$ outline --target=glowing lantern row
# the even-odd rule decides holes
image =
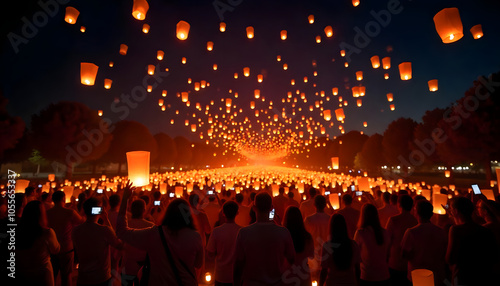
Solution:
[[[357,71],[356,74],[356,79],[359,81],[363,80],[363,72],[361,71]]]
[[[80,69],[81,75],[81,83],[85,85],[94,85],[96,76],[98,71],[98,66],[92,63],[82,62],[81,65],[81,71]]]
[[[246,28],[247,38],[250,39],[254,38],[254,28],[251,26],[250,26]]]
[[[331,110],[323,110],[323,116],[326,121],[330,121],[331,119]]]
[[[332,157],[331,159],[332,165],[332,169],[337,170],[335,169],[339,169],[339,157]]]
[[[148,24],[144,24],[142,30],[142,32],[146,34],[149,33],[150,27]]]
[[[343,121],[345,119],[345,115],[343,109],[344,108],[340,108],[335,110],[336,117],[338,121]]]
[[[176,26],[176,35],[179,40],[186,40],[188,37],[189,32],[190,28],[190,24],[184,21],[179,21]]]
[[[105,89],[110,89],[112,84],[112,80],[110,79],[105,79],[104,81],[104,85]]]
[[[458,8],[445,8],[436,14],[433,18],[435,25],[436,30],[444,43],[451,43],[460,40],[463,36],[463,28]]]
[[[382,59],[382,63],[383,69],[390,69],[391,65],[391,62],[390,57],[385,57]]]
[[[164,56],[164,52],[160,50],[158,50],[157,53],[157,59],[159,60],[163,60]]]
[[[243,73],[245,77],[249,77],[250,73],[250,69],[249,67],[245,67],[244,69],[243,67]]]
[[[226,28],[226,24],[224,22],[220,22],[219,27],[220,32],[225,32]]]
[[[379,56],[374,56],[370,58],[371,64],[372,62],[372,67],[375,68],[379,68],[380,66],[380,61]]]
[[[432,271],[431,270],[423,269],[416,269],[411,271],[411,276],[413,285],[418,286],[434,286],[434,276]]]
[[[132,14],[135,19],[140,20],[144,20],[146,16],[146,14],[149,8],[149,5],[147,1],[145,0],[134,0],[132,11]]]
[[[428,83],[429,89],[432,93],[433,92],[438,90],[438,80],[436,79],[432,79],[434,80],[429,80]]]
[[[65,19],[64,19],[67,23],[71,24],[75,24],[80,13],[76,8],[69,6],[66,7]]]
[[[393,99],[393,94],[391,93],[387,93],[387,98],[388,102],[392,102],[394,98]]]
[[[470,31],[474,39],[478,39],[482,37],[483,35],[482,26],[483,25],[479,24],[474,26],[470,29]]]
[[[149,184],[150,155],[150,152],[146,151],[134,151],[126,153],[127,158],[128,174],[128,178],[132,183],[133,186],[139,187],[144,186]]]
[[[121,44],[120,47],[119,53],[122,55],[126,55],[128,50],[128,46],[124,44]]]
[[[328,37],[332,37],[333,35],[333,28],[330,26],[326,26],[324,30],[326,36]]]
[[[155,66],[153,65],[148,65],[148,73],[149,75],[153,75],[155,71]]]
[[[207,44],[207,49],[208,51],[212,51],[213,49],[214,43],[212,41],[208,41]]]
[[[287,38],[287,31],[285,30],[283,30],[280,32],[280,36],[281,40],[286,40]]]
[[[399,68],[401,80],[408,80],[412,78],[412,69],[411,62],[404,62],[398,65]]]

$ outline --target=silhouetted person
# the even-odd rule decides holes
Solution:
[[[278,195],[274,197],[273,198],[273,207],[274,205],[276,215],[281,219],[283,219],[284,218],[285,208],[286,210],[285,205],[288,199],[288,198],[284,196],[284,191],[285,191],[284,187],[280,186],[279,188]]]
[[[319,277],[319,273],[321,265],[321,249],[323,245],[328,239],[328,228],[330,219],[330,215],[329,215],[324,212],[326,205],[326,198],[321,195],[317,195],[314,199],[314,203],[316,210],[316,212],[305,218],[304,223],[306,229],[312,236],[314,243],[314,259],[309,260],[310,265],[309,266],[311,270],[313,278],[316,281]]]
[[[39,201],[34,200],[26,204],[16,232],[16,276],[15,281],[16,285],[54,285],[54,278],[50,255],[58,253],[60,249],[54,230],[47,227],[47,218],[46,220],[44,205]]]
[[[256,215],[256,223],[240,229],[238,234],[236,243],[235,262],[233,271],[234,275],[234,285],[279,285],[282,281],[282,274],[285,270],[285,258],[289,264],[294,264],[295,252],[290,232],[285,228],[277,225],[268,217],[272,207],[272,199],[270,195],[264,191],[255,196],[255,202],[253,208]]]
[[[464,197],[458,197],[451,200],[451,214],[453,215],[456,225],[452,226],[449,231],[449,239],[446,257],[447,262],[452,268],[452,285],[495,285],[493,278],[494,271],[493,267],[498,259],[498,245],[496,245],[494,237],[490,230],[473,222],[472,217],[474,210],[474,206],[470,200]]]
[[[251,208],[242,204],[244,198],[243,194],[240,193],[235,195],[235,201],[238,205],[238,214],[237,214],[235,219],[235,223],[242,227],[248,226],[250,223],[251,218],[250,217],[250,212]]]
[[[303,217],[306,218],[310,215],[314,213],[316,209],[315,208],[314,203],[315,203],[314,199],[317,194],[317,190],[313,187],[312,186],[309,190],[309,199],[305,201],[301,202],[300,206],[300,210],[302,214]]]
[[[283,274],[283,280],[286,285],[296,285],[311,286],[311,276],[308,264],[308,259],[314,259],[314,244],[312,236],[305,228],[301,213],[298,207],[291,206],[286,209],[283,221],[283,226],[287,228],[291,235],[295,251],[296,252],[295,261],[291,268]]]
[[[380,225],[384,228],[385,228],[390,217],[395,215],[398,214],[398,210],[396,206],[392,204],[391,203],[391,195],[389,192],[385,192],[382,194],[383,202],[383,207],[379,208],[378,210],[380,221]]]
[[[338,210],[337,213],[342,215],[344,218],[346,222],[348,233],[350,239],[353,239],[355,231],[356,232],[358,220],[359,222],[360,211],[352,207],[352,203],[353,199],[351,195],[349,194],[344,194],[342,197],[342,205],[343,205],[342,209]]]

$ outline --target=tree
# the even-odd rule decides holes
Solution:
[[[38,175],[40,172],[40,167],[41,165],[45,165],[48,163],[46,159],[42,157],[39,150],[33,149],[31,155],[28,160],[32,163],[32,164],[37,165],[37,170],[36,174]]]
[[[14,148],[18,142],[18,141],[23,135],[25,128],[25,124],[21,117],[17,116],[12,116],[8,114],[7,108],[8,100],[0,93],[0,150],[0,159],[2,159],[6,150]]]
[[[377,133],[375,133],[368,138],[362,148],[361,152],[359,153],[360,157],[361,165],[365,168],[370,171],[376,170],[380,167],[387,164],[387,161],[384,156],[383,147],[382,140],[383,142],[383,136]]]
[[[417,124],[414,130],[414,140],[412,141],[410,146],[412,150],[424,150],[425,156],[425,163],[429,165],[437,164],[443,162],[436,151],[435,144],[436,143],[432,143],[433,139],[433,131],[437,128],[439,123],[443,118],[445,110],[446,109],[436,108],[426,112],[422,118],[422,123]]]
[[[157,144],[157,155],[154,163],[158,165],[158,171],[160,171],[162,165],[170,165],[174,164],[175,159],[177,155],[177,151],[176,146],[174,141],[171,137],[164,133],[158,133],[153,136]]]
[[[132,151],[150,151],[150,161],[155,161],[157,150],[157,144],[154,137],[151,134],[146,126],[138,122],[134,121],[123,120],[117,122],[114,126],[113,133],[112,131],[113,138],[110,145],[109,151],[102,157],[100,161],[118,163],[118,174],[121,170],[121,166],[127,162],[126,153]]]
[[[414,129],[417,124],[413,119],[409,118],[399,118],[389,124],[383,135],[382,143],[384,156],[388,163],[392,165],[398,165],[402,163],[400,159],[408,160],[411,151],[410,144],[413,140]],[[408,171],[406,167],[402,169],[406,175]]]
[[[179,168],[183,166],[187,166],[191,161],[191,159],[193,155],[192,147],[190,141],[186,138],[182,136],[178,136],[174,138],[175,145],[177,150],[177,155],[175,160],[175,164],[176,168]]]
[[[343,166],[350,168],[354,168],[354,162],[356,154],[361,151],[362,147],[368,138],[368,136],[360,133],[359,131],[351,131],[338,137],[339,143],[342,142],[339,146],[339,163]]]
[[[38,114],[33,115],[31,121],[33,140],[35,143],[35,148],[39,150],[42,156],[50,160],[64,164],[67,178],[71,178],[73,167],[82,163],[95,160],[101,157],[108,149],[112,137],[108,130],[107,124],[98,116],[96,111],[91,110],[88,106],[77,102],[62,101],[58,103],[50,105]]]

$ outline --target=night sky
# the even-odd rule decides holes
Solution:
[[[293,108],[281,101],[290,90],[299,99],[295,108],[304,108],[293,119],[292,127],[302,120],[300,116],[312,117],[326,127],[326,131],[331,137],[340,135],[339,124],[347,131],[359,130],[367,134],[382,133],[390,122],[400,117],[410,117],[419,121],[426,110],[447,107],[462,96],[478,76],[500,71],[500,29],[498,1],[400,1],[398,14],[393,14],[385,27],[380,27],[367,45],[351,55],[349,67],[343,67],[347,59],[340,56],[342,42],[355,47],[356,27],[365,32],[366,23],[374,22],[374,14],[399,1],[362,1],[357,8],[349,0],[333,1],[262,1],[252,0],[230,1],[234,7],[218,14],[213,3],[229,3],[224,1],[171,1],[149,0],[149,10],[144,21],[135,20],[131,14],[133,1],[75,0],[58,7],[58,11],[25,43],[18,44],[16,53],[7,36],[10,32],[22,36],[23,16],[32,22],[33,15],[43,10],[36,1],[16,1],[12,13],[2,20],[3,43],[2,47],[1,84],[4,96],[8,98],[10,114],[21,116],[29,126],[31,115],[56,102],[66,100],[82,102],[95,110],[103,110],[104,116],[115,122],[120,119],[135,120],[145,124],[152,133],[164,132],[172,136],[184,135],[193,141],[197,138],[184,123],[194,113],[205,122],[207,118],[194,108],[196,101],[204,108],[213,99],[216,106],[223,106],[221,98],[232,97],[237,110],[244,109],[235,121],[242,122],[245,116],[252,118],[254,111],[249,108],[254,89],[260,89],[267,102],[257,102],[257,109],[266,109],[273,100],[273,109],[268,109],[268,114],[282,114],[282,107],[290,117]],[[465,36],[455,43],[443,44],[436,31],[432,17],[440,10],[449,7],[459,8]],[[163,73],[162,82],[126,116],[123,110],[122,94],[128,94],[146,78],[146,66],[159,64]],[[321,117],[319,108],[309,113],[309,107],[317,100],[323,100],[323,108],[334,110],[339,107],[338,96],[347,101],[345,125],[333,119],[328,123]],[[85,86],[80,83],[80,62],[92,62],[99,66],[95,86]],[[175,37],[176,25],[181,19],[191,24],[188,40],[181,41]],[[413,78],[408,81],[400,80],[397,64],[406,61],[412,62]],[[391,57],[391,69],[371,68],[370,56]],[[360,84],[367,87],[362,106],[357,107],[350,88]],[[76,7],[80,12],[76,25],[64,22],[65,5]],[[189,77],[194,82],[206,79],[210,86],[196,93],[187,81]],[[468,30],[476,24],[482,24],[484,37],[476,41]],[[169,91],[164,103],[171,107],[162,112],[158,104],[162,90]],[[439,91],[430,93],[426,82],[432,79],[439,79]],[[187,107],[175,93],[189,91],[191,106]],[[391,111],[385,95],[390,92],[394,94],[395,111]],[[249,40],[244,29],[248,26],[254,26],[256,36]],[[334,36],[328,39],[323,31],[326,25],[333,26]],[[128,45],[128,53],[124,56],[119,54],[120,43]],[[105,77],[114,80],[110,90],[103,87]],[[356,81],[355,72],[362,70],[365,78],[360,82]],[[166,52],[162,62],[156,59],[157,49]],[[306,93],[307,103],[301,101],[295,90]],[[151,26],[149,34],[141,32],[144,22]],[[284,42],[280,38],[280,30],[287,30],[288,37]],[[214,41],[214,50],[210,52],[206,49],[207,41]],[[250,67],[250,78],[243,77],[243,67]],[[227,23],[226,32],[219,32],[220,21]],[[330,101],[314,94],[324,90]],[[265,75],[262,83],[257,83],[257,74]],[[307,17],[312,14],[316,21],[309,25]],[[339,95],[333,96],[332,87],[339,87]],[[211,110],[212,114],[225,114],[225,108],[221,111]],[[207,122],[198,130],[206,133]],[[181,64],[181,57],[187,57],[187,64]],[[86,27],[86,33],[79,32],[81,25]],[[387,81],[382,75],[387,72],[391,75]],[[283,62],[288,64],[288,70],[282,70]],[[315,39],[319,34],[322,40],[319,45]],[[212,69],[213,63],[218,65],[217,72]],[[291,79],[295,79],[296,85],[290,86]],[[107,66],[112,60],[115,67]],[[282,62],[275,60],[280,54]],[[369,127],[362,127],[365,120]],[[254,123],[255,132],[260,128]],[[238,80],[232,77],[238,72]]]

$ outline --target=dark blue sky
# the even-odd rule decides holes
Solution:
[[[281,101],[288,91],[302,90],[308,98],[307,104],[299,103],[306,111],[318,98],[313,93],[323,90],[332,98],[322,106],[333,110],[338,107],[338,99],[330,94],[332,87],[339,87],[339,95],[350,104],[344,108],[346,116],[345,131],[362,130],[367,134],[382,133],[390,122],[400,117],[410,117],[418,121],[426,111],[439,107],[445,108],[462,96],[478,76],[500,71],[500,25],[498,18],[500,11],[498,1],[415,1],[401,0],[399,5],[400,13],[391,15],[391,19],[359,54],[353,54],[349,67],[344,67],[345,60],[339,54],[342,41],[354,46],[355,28],[365,30],[366,24],[375,21],[372,14],[387,9],[388,4],[398,1],[362,1],[358,7],[353,7],[350,0],[334,1],[263,1],[251,0],[231,1],[239,5],[221,15],[228,28],[225,33],[218,32],[220,19],[212,1],[172,1],[148,0],[150,7],[145,21],[138,21],[131,16],[132,1],[88,0],[84,1],[71,1],[67,3],[81,12],[76,25],[64,23],[64,5],[25,43],[19,45],[17,54],[5,34],[14,33],[22,37],[23,17],[33,22],[33,16],[43,10],[35,1],[19,4],[2,25],[4,34],[2,47],[1,84],[3,93],[9,100],[9,110],[12,115],[19,115],[29,124],[31,116],[50,104],[63,100],[83,102],[93,109],[102,109],[106,118],[116,121],[125,113],[112,111],[112,104],[142,82],[147,64],[159,64],[162,69],[169,67],[169,73],[155,90],[135,108],[131,108],[126,119],[139,121],[149,127],[151,133],[164,132],[172,136],[183,134],[194,139],[189,129],[184,126],[184,118],[189,118],[194,111],[194,102],[201,102],[203,107],[212,100],[218,102],[229,95],[230,88],[240,96],[232,102],[245,110],[243,114],[252,117],[248,102],[253,99],[253,90],[257,89],[280,110],[284,106]],[[441,8],[459,7],[464,30],[464,38],[452,44],[443,44],[434,27],[433,17]],[[80,65],[82,61],[93,62],[100,67],[94,87],[80,85]],[[190,93],[192,105],[187,109],[174,94],[178,92],[192,90],[192,85],[187,85],[187,77],[194,81],[207,80],[211,85],[205,90]],[[349,87],[359,84],[354,77],[357,70],[365,72],[361,84],[367,87],[362,107],[357,107]],[[175,25],[180,19],[192,24],[187,41],[179,41],[175,36]],[[413,80],[400,81],[397,65],[405,60],[413,63]],[[391,57],[392,68],[388,71],[371,67],[370,56]],[[468,29],[477,24],[482,24],[484,37],[478,40],[473,39]],[[172,107],[163,113],[157,104],[163,89],[169,92],[164,102]],[[427,81],[431,79],[439,79],[439,90],[433,93],[428,90]],[[390,111],[386,96],[389,91],[394,94],[395,111]],[[248,25],[255,27],[255,39],[247,40],[245,30]],[[330,24],[335,32],[333,38],[326,38],[322,29]],[[334,126],[326,131],[332,136],[339,135],[338,122],[333,120]],[[123,56],[118,53],[120,43],[129,45],[128,55]],[[109,90],[103,88],[104,77],[113,80],[113,87]],[[242,77],[242,67],[251,67],[251,78]],[[278,36],[282,29],[288,30],[288,39],[282,42]],[[165,59],[161,62],[156,59],[156,50],[165,51]],[[206,49],[206,41],[214,41],[214,50],[210,53]],[[257,83],[256,76],[259,72],[265,74],[264,83]],[[144,34],[141,30],[144,23],[151,25],[150,33]],[[318,121],[325,123],[316,109],[311,115]],[[306,21],[309,14],[315,15],[315,23],[311,25]],[[389,81],[382,78],[385,71],[391,75]],[[322,37],[321,45],[314,42],[317,35]],[[181,65],[181,57],[187,57],[187,65]],[[81,25],[86,27],[85,34],[78,31]],[[288,71],[283,71],[282,63],[288,63]],[[296,79],[297,85],[290,86],[290,79]],[[281,55],[283,62],[276,62],[276,55]],[[237,81],[232,77],[236,71],[240,76]],[[217,72],[212,69],[214,62],[219,66]],[[114,61],[114,68],[108,67],[109,61]],[[308,84],[302,83],[305,76],[309,78]],[[176,120],[174,127],[169,123],[172,118]],[[364,121],[368,122],[368,128],[361,126]],[[313,59],[318,63],[315,69],[312,65]],[[125,105],[122,101],[114,106]],[[177,108],[181,114],[174,115]]]

